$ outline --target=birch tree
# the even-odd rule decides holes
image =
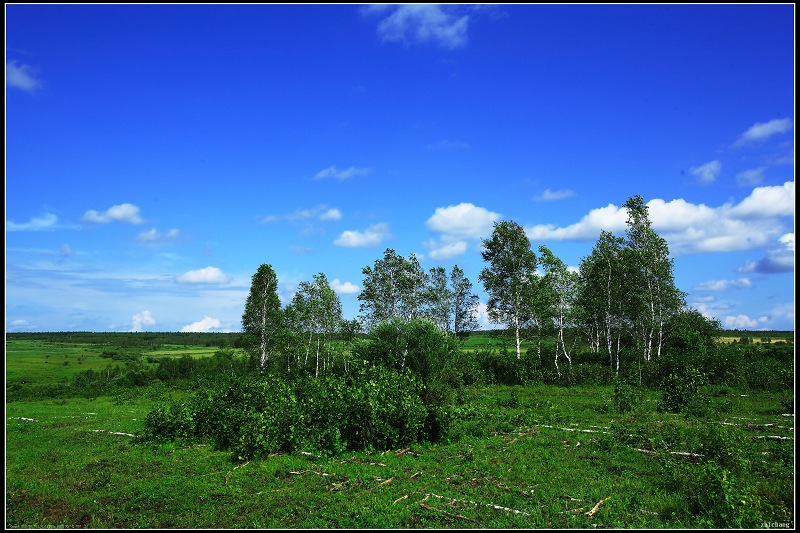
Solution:
[[[531,306],[537,283],[536,273],[537,259],[531,248],[531,244],[523,229],[518,223],[511,221],[503,221],[495,224],[491,237],[483,240],[482,259],[489,264],[481,272],[479,277],[489,297],[487,304],[488,317],[491,322],[505,325],[514,331],[517,360],[521,358],[522,331],[528,324],[533,314]]]
[[[581,311],[590,346],[593,351],[599,352],[603,346],[609,357],[609,365],[619,373],[622,336],[627,322],[624,312],[623,301],[626,297],[625,281],[626,277],[622,252],[625,240],[603,230],[591,254],[581,261],[579,272],[579,287],[577,305]]]
[[[673,260],[669,256],[668,243],[652,229],[648,214],[648,208],[641,196],[633,196],[628,199],[624,205],[628,213],[625,256],[627,265],[631,270],[629,284],[636,288],[626,299],[628,306],[628,315],[631,320],[645,363],[660,354],[664,339],[664,330],[667,319],[683,307],[685,294],[677,289],[674,282]]]
[[[251,288],[245,303],[245,307],[242,319],[243,332],[255,339],[255,347],[251,350],[258,357],[259,369],[264,373],[269,362],[269,357],[274,348],[274,343],[282,327],[282,312],[280,300],[277,293],[278,279],[270,264],[262,264],[252,278]]]
[[[473,291],[472,282],[464,275],[464,271],[454,264],[450,274],[452,300],[453,324],[453,332],[458,336],[465,334],[476,329],[478,325],[476,313],[479,303],[479,298]]]
[[[564,262],[553,254],[546,246],[542,245],[539,249],[539,258],[545,274],[540,281],[539,292],[545,292],[551,296],[547,299],[552,303],[551,314],[554,327],[556,332],[555,355],[554,363],[560,377],[560,371],[558,364],[559,357],[562,353],[571,366],[571,356],[566,344],[564,333],[565,329],[571,325],[577,294],[577,274],[569,270]]]
[[[425,299],[425,290],[428,280],[428,276],[421,267],[416,256],[412,254],[408,259],[398,255],[393,249],[387,249],[382,259],[376,260],[373,267],[368,266],[362,269],[364,275],[363,288],[359,295],[361,317],[368,329],[394,318],[407,321],[419,316],[422,311]]]

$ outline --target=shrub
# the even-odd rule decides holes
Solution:
[[[683,412],[693,415],[701,415],[707,410],[709,402],[702,389],[706,382],[706,376],[696,369],[690,367],[670,373],[664,381],[662,388],[662,396],[659,405],[659,410],[674,412]]]
[[[612,400],[613,407],[620,413],[627,413],[632,412],[638,402],[638,399],[633,387],[624,380],[619,378],[614,381],[614,390]]]

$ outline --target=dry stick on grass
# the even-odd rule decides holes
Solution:
[[[477,520],[467,517],[453,513],[448,512],[425,504],[420,501],[420,506],[424,509],[436,511],[450,517],[455,518],[466,520],[474,523],[479,524]]]
[[[393,501],[393,505],[399,502],[400,501],[404,500],[408,498],[408,494],[405,495]]]
[[[598,502],[591,510],[586,513],[585,514],[590,517],[594,515],[598,510],[601,504],[610,499],[610,496]]]

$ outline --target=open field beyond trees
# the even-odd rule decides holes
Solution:
[[[449,424],[438,440],[353,450],[343,446],[334,450],[308,439],[286,450],[245,457],[190,434],[168,439],[142,439],[148,418],[173,406],[188,406],[211,382],[199,371],[203,362],[217,361],[216,371],[243,358],[235,347],[237,334],[158,337],[154,334],[8,334],[6,338],[6,526],[13,528],[73,527],[106,528],[612,528],[794,527],[794,429],[792,380],[732,385],[708,382],[699,390],[706,403],[692,412],[672,412],[658,407],[665,401],[661,388],[622,380],[577,357],[561,377],[542,371],[514,384],[504,384],[503,361],[513,360],[513,338],[478,331],[458,345],[464,361],[484,361],[463,373],[474,377],[460,388],[449,405]],[[736,341],[737,348],[769,358],[763,332],[751,341]],[[790,351],[793,335],[775,334]],[[87,374],[97,380],[86,386]]]

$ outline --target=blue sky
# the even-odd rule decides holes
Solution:
[[[251,277],[262,263],[270,263],[279,277],[281,300],[288,302],[299,283],[323,272],[339,293],[347,319],[357,316],[363,272],[389,248],[404,256],[417,253],[424,268],[461,266],[482,300],[480,243],[499,220],[514,220],[525,227],[535,251],[543,243],[570,266],[578,267],[604,229],[624,235],[626,215],[620,206],[635,194],[647,201],[653,226],[670,244],[677,286],[688,294],[687,303],[731,329],[794,329],[794,5],[779,5],[6,5],[6,331],[238,331]]]

